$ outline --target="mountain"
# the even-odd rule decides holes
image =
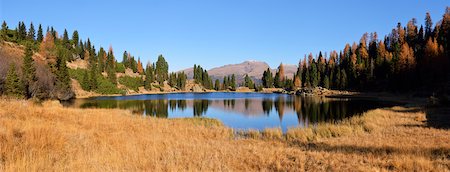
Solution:
[[[208,70],[208,74],[212,77],[213,80],[217,79],[222,80],[224,76],[235,74],[236,75],[236,79],[238,83],[243,82],[246,73],[256,82],[260,83],[263,73],[266,69],[271,67],[265,62],[259,61],[245,61],[238,64],[230,64],[219,67],[211,68],[213,69]],[[284,64],[285,74],[288,78],[292,78],[294,73],[298,70],[296,65]],[[186,73],[189,79],[193,79],[193,68],[188,68],[180,71],[184,71]],[[271,70],[274,75],[277,69],[271,69]]]

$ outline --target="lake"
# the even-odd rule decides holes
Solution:
[[[328,122],[333,123],[355,115],[359,115],[368,110],[382,107],[393,106],[392,102],[385,102],[373,99],[328,98],[311,96],[301,96],[282,94],[254,93],[235,93],[218,92],[214,93],[181,93],[159,94],[107,97],[98,97],[83,99],[77,99],[63,103],[66,107],[89,108],[113,108],[128,109],[137,115],[167,118],[202,117],[214,118],[221,121],[227,126],[239,130],[252,129],[261,130],[267,128],[281,128],[285,133],[288,128],[297,127],[302,127],[316,124],[320,122]]]

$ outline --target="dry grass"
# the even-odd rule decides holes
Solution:
[[[41,106],[28,101],[8,100],[1,99],[0,104],[0,171],[139,171],[143,170],[150,171],[288,171],[384,171],[388,170],[407,171],[450,171],[450,131],[425,127],[423,122],[415,119],[424,119],[424,112],[410,112],[403,108],[379,109],[367,112],[364,116],[350,119],[338,125],[320,124],[316,128],[292,129],[284,136],[279,129],[269,129],[261,132],[253,131],[246,137],[236,137],[234,132],[214,120],[201,118],[191,119],[168,119],[144,118],[123,110],[87,109],[77,109],[63,108],[59,104],[46,102]]]

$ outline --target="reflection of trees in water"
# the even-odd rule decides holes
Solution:
[[[244,102],[245,109],[248,110],[250,102],[250,100],[249,99],[245,99]]]
[[[182,110],[183,111],[186,109],[187,105],[186,100],[177,100],[177,105],[178,109]]]
[[[315,124],[319,122],[335,122],[354,115],[359,114],[369,109],[382,107],[381,102],[366,100],[339,100],[320,97],[288,96],[281,96],[274,98],[252,99],[247,99],[237,100],[239,104],[236,107],[236,99],[212,100],[167,100],[163,99],[155,100],[83,100],[79,101],[77,106],[84,108],[112,108],[129,109],[135,113],[159,117],[167,118],[169,114],[169,107],[172,112],[178,109],[181,110],[185,110],[187,106],[191,106],[191,101],[193,108],[193,116],[203,116],[207,111],[213,101],[219,104],[222,100],[225,109],[237,110],[241,113],[242,109],[257,111],[261,108],[264,114],[270,115],[273,109],[277,115],[278,114],[280,121],[284,118],[282,117],[291,110],[295,112],[297,116],[299,124],[306,126],[311,124]],[[261,106],[253,102],[261,101]],[[244,102],[244,107],[240,104]]]
[[[281,96],[279,97],[275,100],[275,109],[278,113],[278,114],[280,121],[282,120],[284,113],[285,107],[288,103],[287,101],[286,103],[283,96]]]
[[[209,103],[211,101],[207,100],[193,100],[193,110],[194,116],[201,116],[207,112]]]
[[[263,99],[262,104],[262,108],[265,114],[269,115],[270,111],[271,112],[273,105],[273,100],[271,99]]]
[[[143,101],[145,105],[145,115],[159,117],[167,118],[168,117],[168,113],[169,103],[168,104],[167,100],[164,100],[160,99],[162,100],[145,100]]]
[[[224,107],[228,107],[234,109],[235,107],[235,99],[224,99],[223,101]]]

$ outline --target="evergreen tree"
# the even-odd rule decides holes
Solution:
[[[89,89],[92,90],[96,90],[98,87],[98,66],[96,62],[98,60],[92,60],[91,64],[90,62],[89,65]],[[94,59],[93,57],[92,59]]]
[[[70,99],[74,97],[74,94],[71,88],[71,82],[67,66],[66,67],[67,59],[70,55],[70,53],[67,49],[61,48],[58,49],[57,64],[56,62],[57,67],[56,76],[56,80],[57,98],[61,100],[66,100]]]
[[[43,32],[41,24],[39,24],[37,35],[37,42],[40,43],[43,41],[44,35],[43,37]]]
[[[325,75],[324,79],[323,80],[323,87],[329,89],[330,87],[330,81],[328,75]]]
[[[269,88],[273,87],[273,76],[270,70],[270,68],[266,68],[268,69],[265,71],[264,71],[262,80],[263,84],[263,85],[265,88]]]
[[[220,90],[220,86],[221,87],[219,79],[216,79],[215,81],[214,88],[216,91]]]
[[[6,22],[4,21],[3,20],[2,27],[0,33],[0,40],[7,40],[8,27]]]
[[[224,76],[223,81],[223,85],[222,89],[227,90],[229,86],[228,77],[226,76]]]
[[[162,55],[159,55],[156,64],[156,75],[157,81],[161,84],[168,79],[168,67],[169,69],[168,63],[167,63]]]
[[[82,82],[81,80],[80,84],[83,90],[88,91],[92,90],[91,89],[89,81],[89,75],[87,70],[84,70],[83,73]]]
[[[124,51],[123,55],[123,59],[122,62],[125,67],[126,68],[130,68],[129,61],[129,57],[127,51]]]
[[[319,77],[318,79],[319,74],[317,70],[317,68],[316,64],[313,59],[312,65],[311,63],[310,66],[310,73],[309,71],[310,77],[309,76],[310,80],[310,83],[312,87],[317,87],[319,83]]]
[[[151,83],[154,81],[154,77],[153,72],[152,65],[148,64],[146,66],[145,74],[145,78],[144,85],[145,89],[150,90],[152,89]]]
[[[34,61],[32,57],[33,56],[33,52],[31,48],[32,47],[27,46],[26,49],[25,54],[23,58],[23,61],[22,72],[24,80],[23,82],[25,89],[25,93],[26,97],[30,97],[35,95],[32,95],[32,87],[37,81],[36,73],[36,69],[34,65]]]
[[[236,91],[236,79],[234,74],[232,74],[230,82],[230,86],[232,91]]]
[[[35,39],[35,31],[33,23],[31,23],[30,26],[29,31],[27,37],[28,40],[30,40],[34,41]]]
[[[179,72],[177,75],[177,87],[182,90],[185,90],[186,83],[187,77],[185,73],[183,72]]]
[[[5,85],[6,89],[6,95],[18,98],[24,98],[25,96],[25,90],[23,86],[23,84],[16,72],[16,68],[14,63],[11,63],[6,77],[6,81]]]
[[[25,24],[23,22],[19,22],[17,33],[17,37],[18,41],[21,41],[26,39],[27,33]]]
[[[79,41],[79,35],[77,30],[74,30],[73,34],[72,35],[72,44],[76,46],[74,47],[78,47]]]

